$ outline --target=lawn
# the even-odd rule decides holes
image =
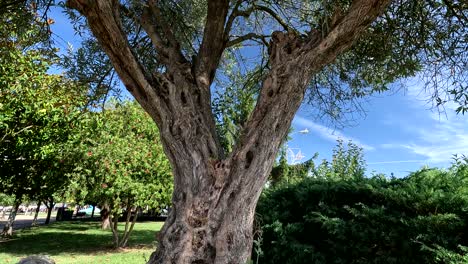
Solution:
[[[42,226],[16,232],[12,240],[6,241],[0,241],[0,264],[9,263],[16,263],[22,258],[28,255],[41,254],[49,255],[58,264],[106,263],[119,264],[128,264],[145,263],[155,247],[155,232],[159,230],[162,226],[163,222],[148,222],[136,223],[134,230],[130,238],[128,248],[116,250],[112,248],[112,238],[110,230],[101,230],[98,222],[57,222],[47,226]]]

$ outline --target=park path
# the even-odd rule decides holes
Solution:
[[[34,215],[17,215],[13,226],[13,230],[17,230],[25,228],[31,227],[32,222],[34,217]],[[8,219],[8,215],[7,214],[4,218],[0,218],[0,230],[2,230]],[[46,217],[44,216],[39,215],[38,220],[38,225],[42,225],[45,223]],[[55,216],[51,216],[50,223],[54,222],[55,220]]]

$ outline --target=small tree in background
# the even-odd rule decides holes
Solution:
[[[113,233],[114,245],[121,248],[126,246],[139,212],[148,209],[154,209],[158,211],[169,206],[172,193],[172,183],[171,168],[159,142],[159,135],[157,127],[153,124],[149,116],[134,102],[128,101],[121,103],[112,100],[102,112],[91,113],[87,125],[93,130],[83,134],[86,138],[81,146],[82,151],[82,158],[76,171],[77,178],[75,185],[77,197],[84,201],[92,201],[100,205],[109,219],[103,218],[103,228],[107,228],[108,222]],[[125,226],[123,233],[119,236],[118,219],[124,212]]]
[[[46,74],[51,61],[36,50],[30,50],[26,52],[16,49],[12,49],[0,56],[0,103],[1,116],[0,121],[0,156],[3,160],[0,164],[1,175],[0,182],[3,192],[16,196],[15,209],[21,202],[21,198],[24,194],[32,199],[49,198],[58,190],[67,183],[68,179],[64,175],[63,167],[61,162],[64,158],[63,145],[68,141],[74,125],[80,114],[79,106],[83,103],[83,96],[78,92],[77,86],[58,75]],[[11,214],[9,222],[5,227],[5,235],[11,235],[11,224],[14,220],[15,210]],[[62,90],[64,86],[70,87],[67,91]]]
[[[331,161],[324,160],[316,167],[311,170],[311,176],[316,177],[322,177],[330,179],[334,179],[338,180],[349,179],[363,178],[365,176],[366,164],[363,154],[363,149],[351,141],[348,142],[347,146],[345,146],[343,140],[338,140],[338,143],[333,150],[332,159]]]
[[[57,50],[50,46],[50,32],[46,29],[54,21],[39,15],[37,9],[47,5],[44,1],[35,2],[23,1],[8,1],[0,5],[0,160],[0,185],[2,192],[15,196],[15,205],[8,222],[5,226],[3,234],[11,237],[13,223],[17,209],[21,202],[23,197],[33,200],[49,200],[68,182],[62,162],[66,157],[64,150],[64,145],[68,141],[81,112],[80,107],[84,106],[85,92],[73,82],[63,76],[49,73],[50,67],[56,63],[56,58],[54,54]]]

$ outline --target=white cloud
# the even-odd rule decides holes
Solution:
[[[297,115],[292,122],[294,123],[307,128],[312,132],[316,133],[321,137],[331,142],[335,142],[340,139],[346,142],[351,140],[352,142],[365,150],[371,151],[375,149],[373,146],[368,145],[361,142],[357,139],[347,136],[340,132],[329,128]]]
[[[420,163],[422,164],[427,162],[427,160],[394,160],[392,161],[385,161],[371,162],[367,162],[368,165],[372,165],[387,164],[392,164],[409,163]]]
[[[381,144],[380,143],[379,148],[386,149],[393,149],[400,148],[404,147],[400,144],[392,143],[384,143],[386,144]]]
[[[443,113],[436,109],[430,109],[431,105],[427,101],[430,95],[421,88],[421,85],[413,85],[408,87],[408,92],[406,97],[414,110],[423,112],[421,113],[426,113],[424,125],[412,125],[405,122],[400,123],[401,128],[411,132],[415,135],[409,142],[401,143],[391,143],[381,144],[380,147],[388,149],[393,148],[403,148],[408,150],[412,153],[426,157],[428,163],[446,163],[451,161],[454,154],[468,154],[468,115],[457,115],[455,111],[456,105],[450,102],[445,104]]]

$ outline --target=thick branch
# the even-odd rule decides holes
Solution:
[[[104,50],[108,55],[113,65],[127,89],[142,105],[145,109],[151,113],[153,117],[159,120],[161,119],[160,113],[156,113],[153,108],[148,107],[148,96],[153,100],[159,101],[155,93],[150,84],[151,77],[146,74],[132,52],[126,36],[121,27],[119,9],[120,5],[118,0],[103,0],[99,1],[85,0],[69,0],[67,3],[68,6],[77,10],[87,17],[90,28]]]
[[[271,70],[263,82],[259,98],[253,113],[242,133],[241,138],[232,155],[233,160],[238,160],[249,163],[249,168],[264,167],[264,163],[273,162],[279,147],[288,130],[293,117],[302,102],[306,88],[312,76],[327,64],[332,62],[340,53],[351,47],[354,41],[384,10],[391,0],[355,0],[346,15],[341,15],[328,34],[323,39],[318,31],[313,30],[307,39],[303,39],[298,35],[292,32],[287,33],[279,32],[273,32],[269,52]],[[261,187],[265,179],[243,179],[245,185],[253,181]],[[268,172],[260,171],[256,175],[268,175]],[[257,155],[258,152],[267,153],[267,155]]]
[[[229,7],[229,0],[210,0],[208,3],[208,9],[202,44],[201,45],[195,65],[198,86],[204,86],[207,90],[213,79],[226,44],[226,40],[224,37],[224,27]]]
[[[310,75],[320,70],[325,65],[332,62],[340,54],[347,49],[351,47],[354,42],[361,34],[365,29],[369,27],[372,22],[382,13],[391,1],[392,0],[354,0],[345,16],[341,14],[341,10],[338,10],[339,14],[335,14],[333,15],[335,22],[333,23],[333,27],[318,45],[313,42],[309,42],[305,47],[306,56],[304,56],[304,62],[308,63]]]

